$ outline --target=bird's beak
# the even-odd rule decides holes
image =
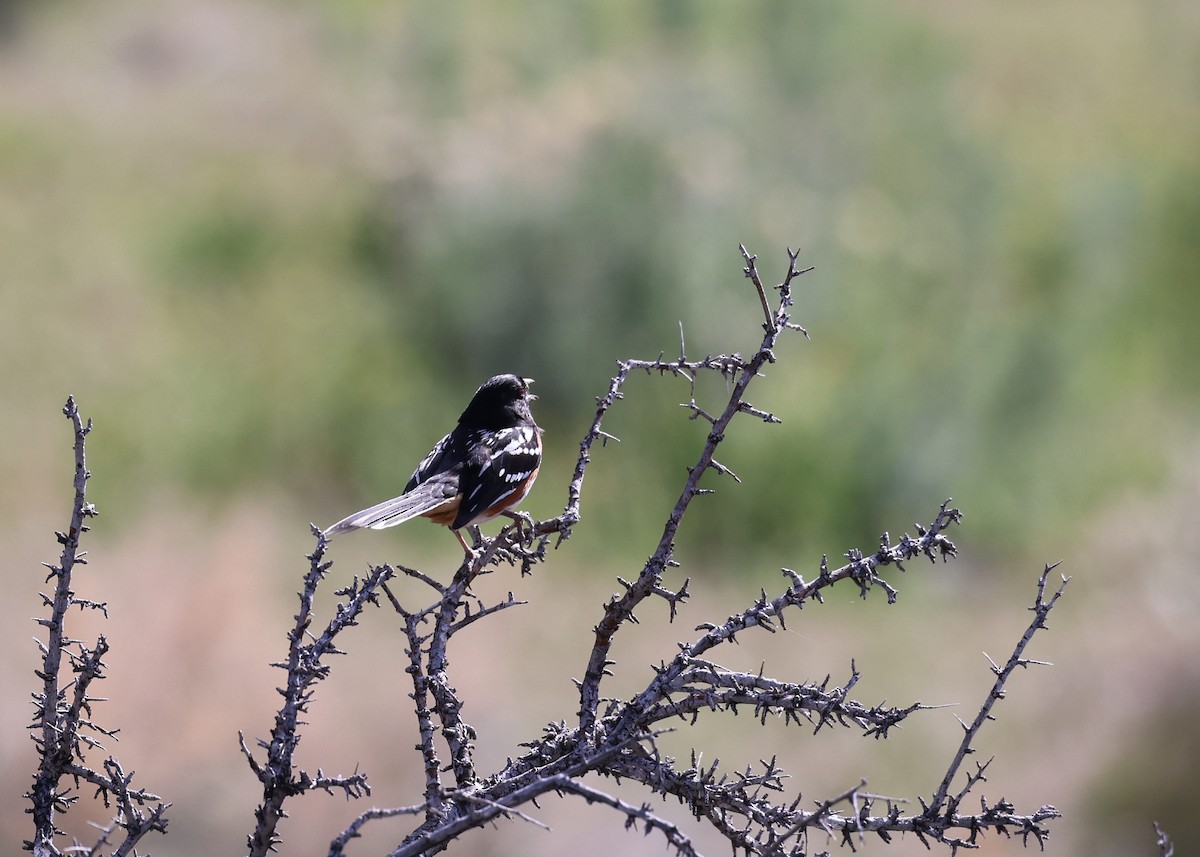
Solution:
[[[534,383],[534,379],[530,378],[522,378],[522,380],[525,385],[527,389],[527,397],[529,401],[534,401],[538,399],[538,396],[528,391],[528,388]]]

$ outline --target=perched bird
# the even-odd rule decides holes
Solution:
[[[487,521],[511,509],[523,499],[536,479],[542,458],[542,430],[531,415],[530,402],[537,398],[528,390],[532,380],[505,373],[488,379],[475,393],[454,430],[441,439],[418,466],[400,496],[344,518],[324,531],[327,538],[358,528],[384,529],[420,516],[451,529],[469,555],[471,551],[458,529]]]

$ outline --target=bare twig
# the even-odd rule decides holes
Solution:
[[[972,752],[972,745],[983,724],[991,719],[991,711],[996,701],[1003,698],[1005,685],[1016,669],[1038,663],[1021,657],[1036,632],[1046,627],[1045,620],[1063,593],[1070,578],[1063,576],[1054,594],[1047,600],[1045,596],[1048,577],[1057,564],[1045,566],[1040,577],[1034,605],[1030,608],[1036,615],[1018,642],[1006,665],[1002,669],[992,663],[992,671],[997,676],[992,688],[972,723],[964,728],[964,735],[940,785],[931,798],[927,811],[931,815],[940,813],[944,804],[947,815],[956,812],[961,799],[976,780],[969,780],[966,788],[952,800],[946,803],[950,785],[967,754]],[[982,767],[974,779],[982,779]]]
[[[339,790],[351,798],[370,793],[366,775],[358,773],[348,776],[327,777],[318,770],[316,777],[293,768],[294,753],[300,738],[301,718],[311,702],[315,684],[328,676],[329,668],[322,660],[326,655],[343,654],[333,643],[340,632],[357,624],[358,617],[368,604],[378,604],[378,591],[394,573],[390,566],[374,567],[361,582],[356,578],[351,585],[337,593],[345,598],[319,637],[310,640],[309,629],[313,621],[313,604],[317,589],[333,563],[324,561],[326,540],[319,528],[311,526],[318,545],[309,557],[310,565],[300,596],[300,607],[288,637],[288,660],[273,665],[286,671],[286,686],[278,690],[285,700],[277,714],[269,741],[258,741],[258,747],[266,752],[266,761],[259,763],[239,734],[241,750],[263,788],[263,800],[255,811],[256,826],[246,841],[251,857],[263,857],[281,841],[277,833],[278,822],[286,815],[283,808],[288,798],[316,789],[327,791]]]
[[[359,814],[351,824],[331,842],[329,853],[330,857],[338,857],[343,854],[348,843],[360,836],[362,827],[369,821],[393,818],[406,815],[415,815],[426,811],[428,804],[418,804],[410,806],[391,808],[372,808]]]
[[[92,429],[92,421],[83,422],[73,397],[68,397],[62,413],[71,421],[74,432],[74,497],[68,531],[55,533],[62,550],[58,565],[44,564],[54,585],[53,596],[42,595],[44,605],[50,609],[49,617],[34,620],[48,631],[46,641],[37,640],[43,661],[37,675],[43,686],[34,696],[35,716],[30,730],[39,755],[39,767],[26,797],[31,801],[35,829],[33,839],[25,842],[24,847],[40,857],[60,854],[56,816],[66,812],[77,799],[70,788],[59,786],[64,778],[93,785],[106,806],[117,810],[112,823],[101,828],[101,835],[87,853],[99,856],[118,827],[125,834],[109,852],[116,857],[131,853],[141,839],[151,832],[166,832],[166,803],[156,794],[132,787],[132,774],[126,774],[116,757],[108,756],[99,771],[87,765],[87,751],[104,749],[102,740],[116,739],[116,730],[103,728],[93,720],[93,704],[103,700],[91,694],[92,683],[104,679],[109,645],[102,634],[91,647],[69,637],[64,626],[70,606],[99,610],[107,617],[107,605],[75,596],[72,579],[76,566],[87,565],[86,553],[80,549],[80,537],[90,529],[86,521],[99,513],[85,498],[89,475],[86,462],[86,439]],[[64,684],[64,659],[75,677]]]
[[[626,818],[626,829],[635,829],[640,822],[645,833],[657,830],[665,836],[669,845],[682,857],[698,857],[699,852],[696,851],[689,837],[684,834],[677,825],[653,813],[647,803],[635,806],[612,795],[579,782],[559,775],[555,779],[555,792],[579,795],[589,804],[598,803],[607,805],[625,814]]]
[[[1174,846],[1170,838],[1162,829],[1156,820],[1154,826],[1156,837],[1156,842],[1160,851],[1160,857],[1173,857],[1174,853]]]
[[[580,688],[580,731],[586,735],[595,727],[600,699],[599,687],[608,666],[608,655],[614,636],[622,625],[631,619],[637,606],[660,586],[662,575],[672,562],[677,532],[693,500],[700,492],[699,481],[707,469],[724,470],[722,466],[714,463],[715,452],[733,418],[742,412],[746,391],[765,365],[775,361],[774,350],[781,331],[787,329],[790,321],[789,309],[792,303],[791,284],[798,274],[793,253],[787,275],[778,287],[779,301],[775,311],[770,308],[754,260],[742,247],[747,263],[746,274],[754,283],[766,316],[765,334],[755,354],[748,361],[735,354],[689,362],[682,358],[674,363],[634,361],[624,361],[610,388],[608,400],[614,400],[628,372],[634,369],[664,373],[686,369],[693,374],[703,369],[715,371],[733,381],[729,401],[716,419],[705,415],[713,426],[695,465],[690,468],[682,491],[669,515],[657,548],[645,564],[637,580],[620,596],[610,600],[596,629],[596,639]]]

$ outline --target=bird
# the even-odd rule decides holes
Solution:
[[[417,466],[401,495],[355,513],[324,530],[325,539],[360,528],[384,529],[421,516],[451,529],[468,555],[473,553],[459,531],[463,527],[478,524],[508,512],[523,500],[537,477],[542,458],[542,430],[535,421],[529,404],[537,398],[529,391],[533,380],[508,373],[489,378],[478,388],[458,420],[456,427],[441,439]]]

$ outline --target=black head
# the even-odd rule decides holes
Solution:
[[[531,394],[529,389],[532,379],[525,379],[509,373],[489,378],[475,393],[471,401],[460,417],[458,422],[473,428],[498,429],[511,427],[525,422],[534,423],[529,404],[536,397]]]

